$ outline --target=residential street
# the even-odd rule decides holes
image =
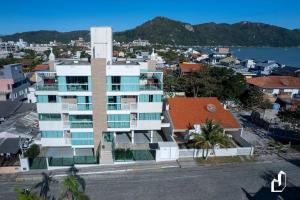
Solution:
[[[300,191],[300,160],[287,161],[285,160],[276,160],[271,162],[266,161],[262,162],[253,162],[238,164],[232,164],[217,166],[206,166],[196,167],[187,163],[181,163],[182,168],[172,167],[172,168],[140,170],[136,171],[108,173],[101,174],[81,175],[85,178],[86,184],[86,193],[93,199],[118,199],[122,200],[127,199],[168,199],[172,200],[193,199],[215,199],[229,200],[246,199],[275,199],[280,193],[275,194],[270,192],[270,183],[274,176],[281,170],[285,171],[287,175],[287,187],[282,194],[283,199],[299,199]],[[0,178],[0,199],[10,200],[15,198],[14,187],[21,187],[25,188],[34,185],[35,181],[17,182],[4,176]],[[51,188],[53,194],[57,194],[61,188],[54,184]]]

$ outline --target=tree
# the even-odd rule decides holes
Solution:
[[[36,193],[31,191],[32,190],[27,189],[23,189],[15,188],[15,192],[17,193],[17,199],[20,200],[43,200],[43,199],[39,197]]]
[[[24,156],[27,157],[31,158],[35,158],[39,155],[40,151],[40,147],[36,144],[32,144],[34,145],[31,145],[27,151],[25,152]]]
[[[165,92],[179,92],[181,91],[186,93],[186,96],[193,97],[210,97],[214,96],[221,100],[237,100],[243,93],[246,90],[247,84],[244,78],[241,74],[235,73],[233,70],[225,68],[221,68],[205,66],[199,70],[180,77],[176,77],[173,75],[174,78],[169,77],[165,78],[164,83],[164,88]]]
[[[84,188],[79,184],[78,180],[75,175],[70,175],[66,177],[63,182],[63,191],[61,195],[60,199],[65,200],[89,200],[89,198],[84,192]]]
[[[254,87],[250,87],[241,95],[240,99],[244,106],[248,107],[249,108],[259,107],[263,101],[263,94],[258,88]]]
[[[203,153],[202,155],[207,161],[209,150],[212,149],[213,151],[217,144],[221,147],[227,147],[230,145],[230,141],[228,137],[227,136],[223,134],[223,130],[220,126],[220,124],[216,123],[212,120],[207,119],[205,125],[201,127],[201,134],[195,134],[194,137],[194,144],[196,148],[200,148],[203,149]],[[204,156],[204,151],[204,149],[206,153]]]

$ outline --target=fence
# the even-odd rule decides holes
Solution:
[[[253,148],[251,147],[246,147],[242,148],[229,148],[215,149],[214,151],[210,149],[209,151],[208,149],[208,156],[231,156],[248,155],[252,155],[253,153]],[[206,150],[200,149],[180,149],[179,152],[179,158],[192,157],[201,157],[207,153]]]
[[[47,164],[46,157],[37,157],[35,158],[31,158],[27,159],[29,160],[29,165],[30,169],[47,169]]]
[[[75,156],[71,157],[58,157],[60,158],[54,157],[49,157],[49,166],[72,166],[76,164],[98,164],[99,162],[98,158],[94,156]]]
[[[140,161],[151,160],[155,160],[156,152],[156,150],[139,150],[121,149],[114,149],[113,152],[114,161],[117,162],[134,161]]]

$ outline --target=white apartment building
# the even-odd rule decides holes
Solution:
[[[142,63],[112,62],[112,29],[108,27],[96,27],[91,29],[91,47],[92,57],[91,62],[76,60],[56,60],[52,52],[49,57],[50,72],[37,72],[36,94],[37,100],[37,110],[39,114],[39,124],[41,135],[42,152],[48,159],[49,166],[66,166],[76,164],[109,164],[114,163],[114,148],[125,148],[145,147],[152,143],[162,141],[161,128],[168,125],[162,123],[163,73],[155,70],[155,62],[151,61]]]

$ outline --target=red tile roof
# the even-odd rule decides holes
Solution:
[[[203,64],[199,63],[180,63],[179,65],[181,72],[185,73],[186,72],[190,72],[197,71],[203,68],[204,66]]]
[[[185,130],[190,129],[193,125],[198,124],[205,124],[206,119],[211,119],[221,124],[222,128],[240,128],[239,124],[230,111],[224,109],[224,108],[220,102],[216,97],[191,98],[185,97],[177,97],[168,99],[170,116],[174,127],[174,129]]]
[[[289,76],[268,76],[264,77],[259,77],[248,79],[247,80],[248,83],[256,86],[262,88],[276,89],[277,88],[300,88],[300,78]]]
[[[49,65],[36,65],[33,69],[33,71],[42,71],[49,70]]]

